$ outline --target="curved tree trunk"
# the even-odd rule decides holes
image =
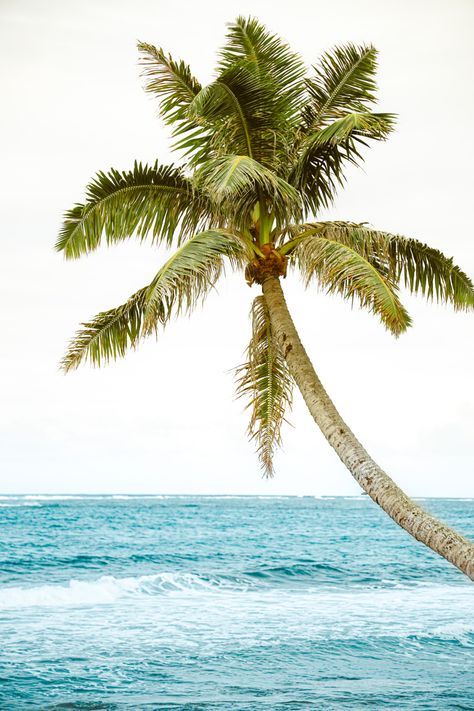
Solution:
[[[301,392],[311,414],[329,443],[362,488],[394,521],[416,539],[429,547],[457,567],[474,581],[474,544],[425,511],[408,497],[372,459],[343,420],[321,383],[301,342],[287,307],[279,279],[269,276],[264,282],[262,288],[269,311],[272,328],[294,379]]]

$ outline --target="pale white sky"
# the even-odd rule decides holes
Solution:
[[[168,132],[157,118],[156,103],[143,91],[137,63],[136,39],[153,43],[188,61],[203,83],[210,79],[217,49],[223,41],[226,23],[240,14],[252,14],[288,40],[310,65],[327,48],[346,41],[375,43],[380,52],[380,109],[399,113],[398,130],[388,143],[376,145],[326,218],[368,221],[376,227],[413,236],[441,249],[474,275],[472,220],[474,5],[470,0],[343,0],[279,3],[264,0],[179,2],[156,0],[2,0],[0,7],[0,51],[3,71],[1,125],[1,221],[2,227],[0,355],[0,492],[352,494],[360,490],[317,430],[298,395],[276,462],[277,476],[273,481],[262,480],[252,445],[246,441],[243,402],[233,400],[232,367],[240,363],[249,337],[248,311],[256,289],[250,290],[239,276],[231,275],[191,318],[177,321],[156,341],[147,342],[125,360],[98,371],[85,368],[66,377],[56,366],[79,322],[117,304],[151,279],[164,255],[151,248],[128,243],[68,264],[52,249],[64,210],[83,199],[86,182],[100,169],[129,168],[133,161],[175,160],[168,151]],[[288,299],[309,354],[341,413],[377,461],[412,495],[474,496],[472,433],[474,421],[472,364],[473,342],[472,316],[404,297],[415,321],[412,330],[396,342],[370,314],[351,309],[347,303],[304,289],[294,278],[285,282]]]

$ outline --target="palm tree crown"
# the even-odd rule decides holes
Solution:
[[[99,314],[79,330],[61,364],[67,372],[87,360],[96,366],[122,355],[181,311],[189,311],[207,295],[223,272],[225,260],[245,273],[248,284],[262,284],[268,276],[285,276],[288,268],[299,269],[306,284],[316,282],[324,289],[370,309],[396,337],[408,328],[411,320],[399,297],[399,285],[434,300],[450,302],[457,310],[474,307],[474,288],[469,278],[442,253],[416,240],[371,229],[365,224],[317,221],[318,212],[332,204],[347,166],[361,162],[361,153],[371,140],[385,140],[394,127],[395,115],[374,112],[376,57],[375,47],[348,44],[325,54],[308,76],[302,61],[280,38],[269,33],[257,20],[239,17],[229,28],[226,43],[219,56],[215,80],[203,88],[185,63],[148,44],[138,43],[147,90],[158,97],[162,118],[173,127],[174,147],[183,155],[182,167],[136,164],[129,172],[99,172],[87,189],[87,200],[68,211],[56,247],[70,260],[96,249],[102,242],[113,243],[133,236],[177,249],[146,286],[131,296],[125,304]],[[252,336],[246,362],[238,370],[238,394],[249,396],[251,412],[249,435],[255,439],[264,471],[271,475],[274,446],[278,444],[286,407],[291,404],[292,379],[283,354],[276,344],[264,298],[258,295],[252,307]]]

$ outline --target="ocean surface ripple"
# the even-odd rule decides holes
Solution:
[[[155,709],[267,711],[366,709],[427,710],[474,709],[474,586],[452,566],[408,537],[366,497],[112,496],[0,496],[0,709],[83,709]],[[466,535],[474,539],[473,499],[426,499],[422,505]]]

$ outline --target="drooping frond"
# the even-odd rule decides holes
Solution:
[[[474,308],[474,285],[467,275],[448,257],[438,250],[417,240],[368,228],[367,226],[344,222],[326,222],[302,226],[302,230],[327,236],[352,248],[362,255],[382,273],[396,283],[406,287],[411,293],[420,293],[428,299],[449,303],[456,309],[460,310]]]
[[[195,174],[196,185],[200,191],[206,193],[212,202],[224,213],[238,225],[247,225],[256,200],[263,196],[274,211],[276,221],[282,223],[291,219],[291,215],[301,215],[301,208],[300,197],[295,189],[272,171],[246,155],[228,155],[205,162]]]
[[[412,292],[419,292],[429,299],[451,303],[455,309],[462,310],[474,308],[474,284],[470,279],[458,266],[453,263],[453,259],[445,256],[442,252],[416,240],[395,235],[385,235],[392,273],[394,278],[399,281]]]
[[[225,230],[212,229],[197,235],[183,244],[162,267],[150,285],[147,294],[144,324],[145,333],[152,333],[159,324],[165,325],[173,313],[178,314],[184,310],[188,312],[193,309],[197,302],[203,299],[214,286],[222,272],[223,266],[223,257],[227,257],[233,266],[241,266],[248,260],[249,256],[246,245],[235,235]]]
[[[251,17],[245,18],[241,16],[235,22],[230,24],[226,39],[226,43],[221,52],[221,59],[219,67],[223,72],[236,64],[242,64],[251,67],[262,85],[271,86],[275,112],[288,121],[299,115],[299,110],[305,87],[303,80],[305,72],[304,64],[300,57],[290,49],[288,45],[277,36],[267,31],[265,27],[256,19]]]
[[[70,341],[68,349],[61,363],[61,368],[66,372],[75,369],[83,362],[88,361],[93,365],[98,366],[120,357],[124,357],[129,348],[135,348],[142,333],[143,317],[148,287],[144,287],[131,296],[126,303],[118,307],[99,313],[90,321],[82,324],[83,328],[77,332],[74,338]]]
[[[310,96],[310,100],[305,108],[305,118],[304,125],[307,132],[312,132],[334,118],[338,118],[350,112],[364,113],[375,100],[376,83],[374,78],[377,66],[376,60],[377,52],[373,46],[358,46],[349,43],[324,54],[315,70],[315,75],[307,81],[307,88]]]
[[[204,196],[199,194],[180,169],[169,166],[160,166],[157,162],[152,166],[135,163],[132,171],[120,172],[113,169],[106,173],[101,172],[87,188],[87,199],[85,204],[78,204],[65,214],[65,220],[55,248],[64,252],[66,258],[76,258],[97,248],[104,237],[108,244],[128,238],[135,234],[141,239],[150,236],[152,240],[170,244],[174,237],[182,238],[205,226],[210,218],[210,206]]]
[[[328,207],[333,201],[338,186],[344,183],[344,170],[347,164],[359,164],[363,159],[360,150],[367,145],[366,139],[385,140],[393,129],[395,121],[395,115],[386,113],[350,113],[307,135],[300,143],[294,164],[288,179],[302,194],[306,209],[315,213],[323,207]]]
[[[237,369],[237,396],[249,399],[247,407],[251,409],[251,417],[248,429],[249,439],[256,440],[257,450],[265,475],[273,476],[273,455],[276,447],[281,445],[281,426],[287,409],[291,408],[293,382],[286,363],[273,335],[268,311],[263,296],[258,296],[253,302],[251,311],[252,325],[252,337],[247,350],[247,362]]]
[[[398,335],[407,329],[411,322],[409,315],[399,300],[397,284],[391,276],[385,273],[352,245],[333,238],[330,229],[310,234],[302,239],[293,253],[307,286],[315,278],[328,293],[338,293],[345,298],[352,301],[356,298],[362,306],[379,316],[382,322],[394,335]]]
[[[62,368],[66,371],[77,368],[81,362],[86,361],[97,366],[124,355],[130,347],[135,348],[142,337],[155,333],[160,326],[164,327],[171,317],[183,311],[191,311],[196,304],[205,297],[214,286],[223,269],[223,258],[227,256],[233,265],[244,263],[248,258],[245,246],[236,236],[223,230],[209,230],[195,236],[183,244],[161,268],[151,283],[138,291],[123,305],[100,313],[80,330],[71,342],[62,363]]]

